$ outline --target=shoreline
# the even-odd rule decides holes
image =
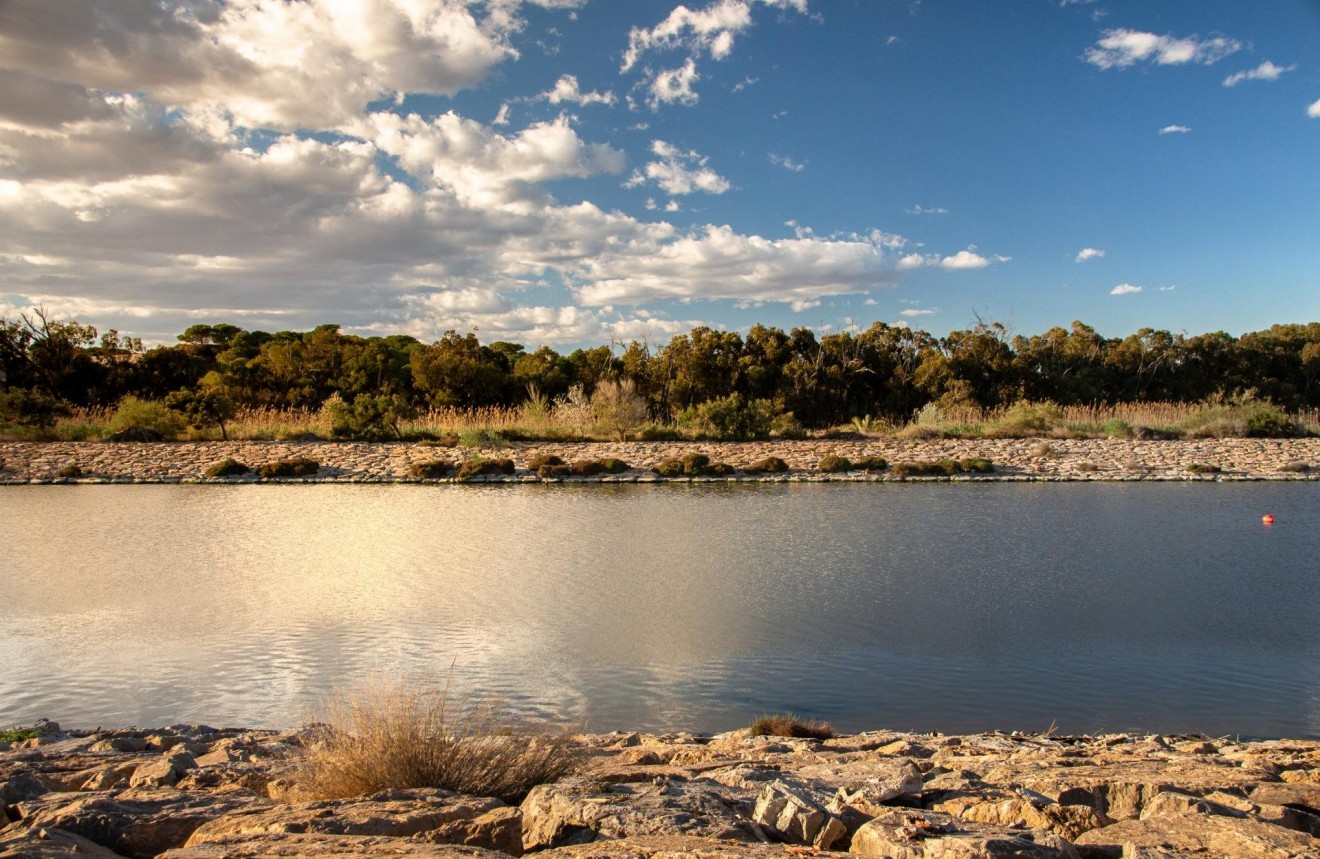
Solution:
[[[342,799],[317,799],[303,792],[297,762],[316,741],[310,727],[284,731],[180,725],[165,728],[69,731],[47,724],[47,734],[0,750],[0,856],[207,859],[218,857],[331,856],[410,856],[431,859],[497,859],[542,853],[548,859],[784,859],[806,855],[1047,859],[1184,859],[1196,856],[1320,857],[1320,740],[1249,741],[1193,735],[1109,734],[1089,737],[993,732],[959,735],[878,730],[817,740],[749,735],[747,728],[720,734],[614,732],[571,736],[581,762],[576,773],[506,800],[406,786]]]
[[[512,475],[484,475],[466,482],[508,484],[573,483],[661,483],[916,482],[1161,481],[1224,482],[1249,481],[1320,481],[1320,439],[1217,439],[1164,441],[1113,439],[971,439],[905,440],[872,438],[744,442],[514,442],[503,448],[448,448],[413,442],[298,442],[228,441],[134,443],[76,442],[0,442],[0,485],[63,484],[214,484],[293,483],[370,484],[457,483],[456,478],[422,479],[409,476],[411,465],[435,460],[459,462],[472,457],[513,459],[518,470]],[[932,477],[897,477],[888,472],[823,473],[815,468],[818,461],[830,453],[852,459],[881,455],[891,463],[984,457],[994,462],[995,473]],[[290,457],[309,457],[322,465],[316,476],[266,479],[255,477],[207,478],[204,473],[208,466],[231,457],[252,467]],[[613,457],[628,463],[631,470],[617,475],[541,478],[527,469],[528,460],[544,454],[556,454],[568,462]],[[730,476],[662,477],[649,470],[659,462],[694,452],[703,453],[740,471]],[[783,459],[792,470],[783,474],[744,474],[740,470],[771,455]],[[59,470],[73,464],[83,471],[81,477],[60,477]],[[1218,473],[1192,473],[1188,466],[1216,466]]]

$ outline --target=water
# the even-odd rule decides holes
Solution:
[[[1199,731],[1250,736],[1320,737],[1320,486],[1273,484],[812,485],[611,487],[213,486],[16,487],[0,489],[0,725],[50,718],[79,727],[195,722],[280,727],[307,719],[331,688],[351,688],[383,675],[472,687],[499,695],[520,714],[587,722],[591,729],[722,730],[743,725],[760,713],[787,710],[827,719],[843,730],[886,728],[957,732],[1004,729]],[[1259,521],[1267,510],[1279,519],[1271,529]]]

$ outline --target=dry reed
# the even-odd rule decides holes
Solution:
[[[300,764],[297,780],[301,792],[310,798],[328,799],[362,795],[393,788],[439,788],[476,796],[491,796],[516,804],[536,785],[554,781],[577,770],[582,759],[580,750],[563,729],[518,725],[495,703],[467,698],[451,699],[448,687],[433,693],[395,681],[378,681],[360,693],[335,695],[320,720],[320,735],[308,748]]]

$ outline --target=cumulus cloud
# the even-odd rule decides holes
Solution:
[[[925,207],[920,204],[915,204],[912,207],[905,210],[907,213],[915,215],[939,215],[948,214],[948,209],[943,207]]]
[[[1320,98],[1318,100],[1307,107],[1307,115],[1312,118],[1320,118]]]
[[[714,194],[724,194],[731,186],[729,181],[707,166],[708,160],[694,150],[684,151],[665,141],[656,140],[651,143],[651,152],[659,159],[648,162],[643,168],[634,172],[625,184],[629,188],[652,182],[673,197],[699,192]]]
[[[1085,61],[1101,69],[1126,68],[1138,63],[1148,61],[1160,65],[1179,65],[1188,63],[1213,64],[1242,49],[1244,45],[1238,40],[1220,36],[1203,39],[1193,36],[1183,38],[1125,29],[1111,29],[1105,31],[1095,46],[1088,49],[1083,56]]]
[[[1263,81],[1277,81],[1282,74],[1293,71],[1297,68],[1296,64],[1285,67],[1277,66],[1268,60],[1264,60],[1257,68],[1237,72],[1226,77],[1222,84],[1226,87],[1233,87],[1244,81],[1256,80]]]
[[[1162,136],[1170,134],[1183,134],[1190,133],[1192,129],[1187,126],[1173,124],[1163,127],[1159,130],[1158,134]]]
[[[1079,251],[1075,259],[1078,264],[1093,259],[1105,257],[1105,250],[1087,247]]]
[[[1110,290],[1110,295],[1123,295],[1136,294],[1143,291],[1143,286],[1135,285],[1128,283],[1124,283],[1116,286]]]
[[[699,100],[699,96],[693,88],[693,84],[701,78],[693,60],[689,58],[681,67],[655,73],[648,86],[649,92],[647,104],[653,111],[657,111],[663,105],[676,103],[686,105],[696,104]]]
[[[940,268],[951,270],[968,270],[981,269],[990,265],[991,260],[977,253],[972,249],[967,249],[951,256],[945,257],[937,263]]]
[[[613,105],[616,98],[611,90],[603,93],[594,91],[584,93],[580,91],[577,77],[568,73],[560,77],[553,88],[541,96],[551,104],[569,103],[584,106],[594,104]]]
[[[899,315],[906,317],[916,317],[933,315],[938,312],[934,309],[929,309],[909,308],[901,311]]]

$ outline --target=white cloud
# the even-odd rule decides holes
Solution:
[[[937,314],[937,310],[933,309],[925,309],[909,308],[900,311],[900,315],[906,317],[917,317]]]
[[[1282,74],[1293,71],[1297,68],[1296,64],[1285,67],[1276,66],[1270,60],[1266,60],[1254,69],[1241,71],[1229,75],[1223,82],[1224,87],[1232,87],[1241,82],[1250,80],[1271,81],[1278,80]]]
[[[807,166],[805,162],[798,162],[786,156],[780,156],[771,152],[768,157],[771,162],[776,165],[792,172],[802,172]]]
[[[1177,289],[1176,285],[1169,285],[1171,286],[1159,287],[1158,286],[1157,291],[1173,291]]]
[[[790,302],[790,307],[794,313],[800,313],[806,310],[820,307],[822,303],[820,299],[814,299],[810,300],[795,300]]]
[[[1204,39],[1194,36],[1183,38],[1125,29],[1105,30],[1101,39],[1083,55],[1085,61],[1102,69],[1127,68],[1139,62],[1149,61],[1159,65],[1177,65],[1189,63],[1212,64],[1242,49],[1243,45],[1240,41],[1220,36]]]
[[[972,249],[967,249],[950,256],[942,258],[938,263],[938,267],[949,270],[972,270],[985,268],[990,265],[991,260],[977,253]]]
[[[1087,247],[1079,251],[1075,260],[1078,264],[1093,259],[1105,257],[1105,250]]]
[[[677,103],[690,106],[699,102],[699,96],[692,87],[701,78],[692,59],[689,59],[680,67],[659,72],[652,77],[649,86],[648,106],[655,112],[661,105]]]
[[[554,87],[542,96],[551,104],[558,104],[566,102],[583,106],[594,104],[612,105],[616,101],[613,92],[607,91],[603,93],[593,91],[584,93],[580,91],[577,77],[568,73],[559,78]]]
[[[1307,107],[1307,115],[1312,118],[1320,118],[1320,100],[1318,100]]]
[[[651,152],[660,159],[649,162],[642,168],[634,172],[625,184],[626,187],[635,187],[651,182],[672,196],[684,195],[699,192],[714,194],[724,194],[731,186],[729,181],[707,166],[708,160],[694,150],[684,151],[663,140],[654,140],[651,145]]]
[[[718,0],[703,9],[693,10],[683,5],[676,6],[664,20],[652,28],[633,27],[629,34],[629,44],[624,54],[620,72],[626,72],[633,68],[642,55],[649,52],[685,49],[694,55],[706,53],[715,60],[726,58],[732,49],[735,36],[752,25],[752,0]],[[763,4],[780,9],[792,9],[804,15],[807,11],[807,0],[760,0]]]
[[[510,106],[507,102],[501,104],[496,116],[492,121],[492,125],[497,126],[505,126],[509,124],[509,114]]]
[[[1112,288],[1109,294],[1114,295],[1121,295],[1136,294],[1143,291],[1143,287],[1127,283],[1123,283]]]
[[[1171,134],[1183,134],[1190,133],[1192,129],[1188,126],[1178,125],[1169,125],[1161,128],[1158,133],[1160,136]]]
[[[948,209],[943,207],[924,207],[919,204],[914,204],[914,206],[905,210],[907,213],[915,215],[939,215],[948,214]]]

